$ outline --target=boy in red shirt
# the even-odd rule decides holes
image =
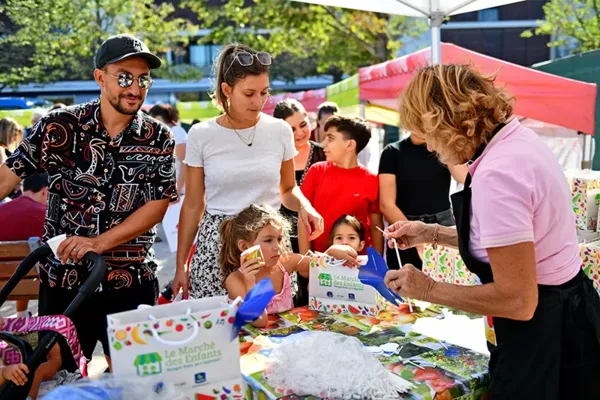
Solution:
[[[328,119],[324,126],[325,138],[322,143],[327,161],[314,164],[309,170],[300,188],[305,196],[324,219],[324,233],[310,243],[304,229],[298,229],[299,247],[300,253],[304,254],[309,250],[325,252],[330,245],[329,238],[333,223],[344,214],[353,215],[364,225],[366,233],[365,238],[366,246],[372,246],[383,255],[383,238],[377,227],[383,228],[383,219],[379,208],[378,191],[378,177],[358,162],[358,153],[366,147],[371,137],[371,133],[365,121],[361,119],[334,115]]]

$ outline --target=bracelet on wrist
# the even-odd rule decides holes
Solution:
[[[432,239],[432,241],[431,241],[433,249],[435,250],[437,249],[439,240],[438,233],[440,225],[439,224],[435,224]]]

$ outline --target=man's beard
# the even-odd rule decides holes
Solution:
[[[126,115],[136,115],[139,110],[140,110],[143,103],[142,100],[141,102],[142,98],[141,96],[135,96],[119,95],[118,99],[114,100],[113,98],[109,98],[109,100],[114,109],[118,111],[120,113]],[[121,99],[126,98],[128,97],[134,97],[140,100],[139,106],[134,110],[124,108],[120,103]]]

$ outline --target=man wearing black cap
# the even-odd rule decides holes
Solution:
[[[177,200],[175,182],[174,141],[170,131],[165,125],[143,114],[140,109],[152,84],[150,70],[160,67],[162,61],[149,51],[144,43],[131,35],[118,35],[109,38],[101,45],[96,54],[94,76],[101,89],[100,99],[91,102],[56,110],[41,118],[27,138],[0,169],[0,201],[24,178],[46,172],[49,176],[47,210],[44,228],[44,241],[65,233],[68,237],[58,248],[57,257],[50,257],[40,268],[40,288],[39,309],[40,315],[62,314],[88,275],[87,267],[79,262],[87,252],[92,251],[103,255],[107,269],[101,289],[81,307],[73,318],[85,357],[90,358],[99,339],[103,345],[105,355],[109,354],[105,315],[137,308],[141,304],[154,304],[158,294],[158,282],[155,274],[156,266],[151,248],[156,236],[156,224],[161,221],[170,202]]]

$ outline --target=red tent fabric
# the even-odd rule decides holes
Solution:
[[[319,105],[327,100],[327,93],[326,88],[319,89],[306,91],[294,93],[291,93],[289,97],[294,98],[303,104],[307,112],[317,112]]]
[[[307,112],[317,112],[319,105],[327,100],[327,93],[325,88],[319,89],[299,92],[278,94],[270,97],[263,109],[263,112],[272,115],[276,104],[280,101],[287,98],[293,98],[302,103]]]
[[[477,53],[452,44],[441,43],[441,63],[446,64],[472,64],[483,74],[496,74],[496,84],[505,86],[516,99],[515,113],[522,116],[572,129],[594,135],[595,104],[597,92],[596,84],[586,83],[553,75],[514,64]],[[382,107],[395,109],[398,101],[398,96],[418,69],[431,65],[431,49],[427,48],[390,61],[359,69],[359,77],[360,99]]]
[[[277,103],[282,100],[286,98],[290,94],[288,93],[283,93],[281,94],[273,95],[268,98],[264,106],[262,111],[267,114],[272,115],[273,115],[274,109]]]

